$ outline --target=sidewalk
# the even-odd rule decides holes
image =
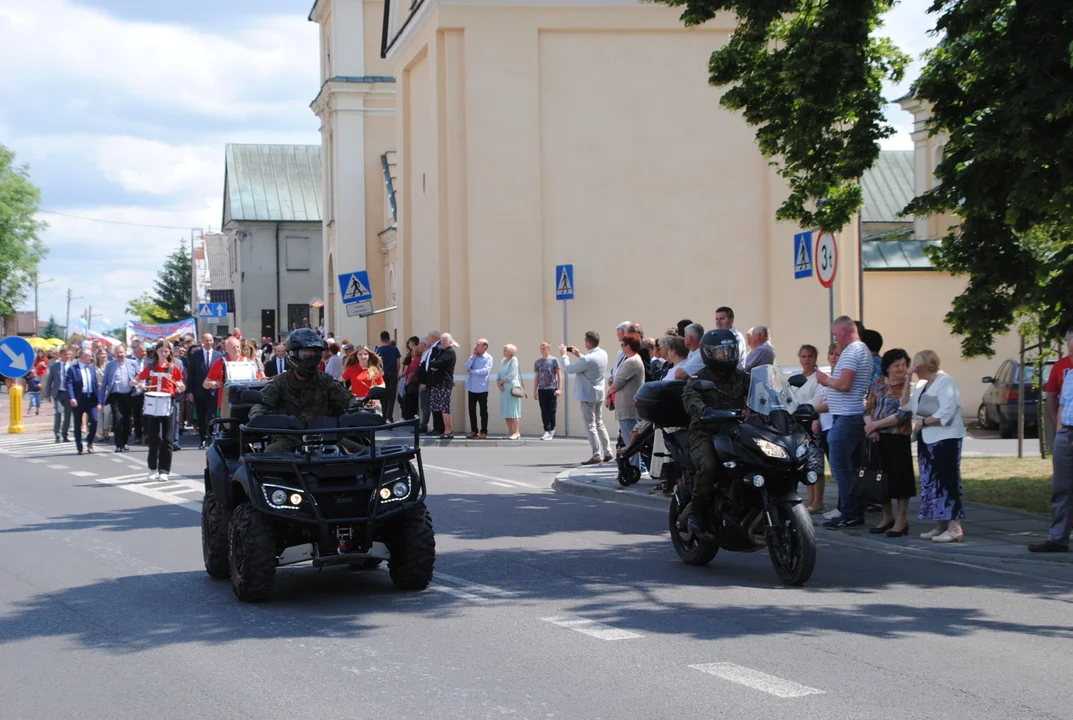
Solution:
[[[918,503],[915,497],[910,503],[910,534],[902,539],[869,534],[868,527],[879,524],[879,513],[869,513],[866,526],[842,531],[823,529],[818,526],[824,521],[821,515],[812,516],[821,538],[828,533],[846,538],[856,538],[859,543],[880,547],[886,551],[932,552],[946,556],[972,556],[1006,560],[1029,560],[1073,564],[1073,553],[1037,554],[1027,552],[1028,544],[1045,540],[1050,523],[1049,518],[1025,512],[966,502],[966,520],[962,521],[966,539],[961,543],[942,545],[920,540],[919,534],[932,528],[932,523],[917,520]],[[617,467],[613,462],[597,466],[573,468],[559,474],[553,484],[555,491],[666,511],[670,500],[661,493],[653,492],[656,482],[646,477],[631,487],[622,487],[617,481]],[[825,491],[825,505],[830,509],[837,505],[837,492],[833,482],[828,481]]]

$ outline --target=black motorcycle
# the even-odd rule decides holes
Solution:
[[[806,428],[818,417],[811,405],[797,406],[780,370],[774,366],[760,366],[752,370],[746,411],[709,410],[712,421],[724,425],[713,441],[722,468],[712,502],[710,534],[715,542],[699,537],[690,527],[694,465],[690,456],[688,430],[690,419],[680,402],[685,381],[663,381],[644,384],[635,395],[639,415],[662,430],[667,449],[683,470],[670,504],[669,527],[674,550],[685,563],[701,566],[711,562],[720,548],[733,552],[753,552],[766,548],[779,579],[789,585],[802,585],[809,580],[815,565],[816,547],[814,526],[797,491],[798,483],[813,484],[819,480],[811,445],[815,442]]]

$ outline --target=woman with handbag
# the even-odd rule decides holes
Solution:
[[[623,443],[628,444],[633,430],[638,421],[637,407],[634,403],[634,395],[645,381],[645,366],[640,354],[642,343],[640,335],[633,333],[627,333],[620,344],[625,358],[617,369],[608,389],[608,393],[614,393],[616,397],[615,408],[615,416]],[[631,464],[644,471],[640,451],[628,458]]]
[[[963,503],[960,464],[963,439],[966,433],[962,417],[959,390],[953,378],[940,370],[940,359],[934,351],[926,350],[916,355],[910,368],[902,398],[902,408],[911,412],[916,420],[913,435],[918,437],[918,456],[921,491],[919,518],[923,520],[935,520],[935,529],[921,534],[921,539],[939,543],[961,542],[964,538],[961,523],[965,516]],[[912,382],[914,373],[921,380],[914,386]]]
[[[458,343],[454,341],[450,333],[445,332],[440,337],[439,345],[440,351],[436,356],[430,359],[429,366],[430,371],[429,394],[430,409],[434,413],[441,413],[443,419],[444,431],[440,436],[441,439],[450,440],[454,438],[453,431],[453,423],[451,415],[451,403],[454,384],[454,375],[457,359],[455,348],[459,347]]]
[[[497,376],[497,385],[500,391],[500,402],[501,416],[507,425],[508,439],[515,440],[520,439],[520,420],[522,413],[522,400],[527,397],[520,375],[518,361],[516,357],[517,349],[514,344],[508,344],[503,347],[504,355]]]
[[[879,450],[879,467],[885,486],[885,496],[881,500],[883,516],[879,525],[870,529],[871,534],[885,534],[889,537],[903,537],[909,533],[908,515],[909,499],[917,493],[911,446],[911,414],[901,408],[901,399],[906,387],[910,358],[904,349],[891,349],[883,355],[881,362],[882,377],[875,381],[867,396],[865,411],[865,431],[868,438]],[[892,500],[897,500],[898,510],[896,519],[892,511]]]

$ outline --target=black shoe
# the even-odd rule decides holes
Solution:
[[[71,442],[70,438],[65,436],[65,437],[62,438],[62,441],[65,443]]]
[[[177,451],[181,451],[183,448],[177,444],[173,444],[172,447],[173,452]]]
[[[1068,552],[1069,548],[1068,544],[1063,544],[1052,540],[1048,540],[1040,543],[1033,544],[1028,547],[1029,551],[1035,553],[1049,553]]]
[[[829,520],[823,523],[822,527],[830,529],[840,529],[856,527],[860,526],[864,524],[863,518],[842,516],[842,517]]]
[[[907,536],[909,532],[909,524],[907,523],[905,527],[902,531],[889,530],[885,533],[887,537],[893,538]]]
[[[82,448],[78,448],[77,451],[77,455],[81,456],[82,454],[83,456],[83,450]]]
[[[122,452],[122,448],[121,446],[117,446],[114,450],[114,453],[120,453]]]
[[[60,444],[61,442],[61,438],[58,436],[55,437],[55,442],[56,444]]]
[[[695,496],[692,501],[694,508],[691,512],[688,522],[688,527],[697,539],[707,542],[715,542],[716,539],[711,530],[710,513],[710,506],[711,500],[699,500]]]
[[[886,524],[870,528],[869,531],[870,534],[883,534],[890,530],[894,525],[896,521],[893,520]]]

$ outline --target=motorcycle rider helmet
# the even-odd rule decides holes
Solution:
[[[288,365],[303,376],[311,376],[317,372],[324,349],[324,344],[318,333],[309,328],[304,328],[292,332],[288,338],[285,347]]]
[[[737,339],[732,331],[728,329],[713,329],[705,333],[701,340],[700,351],[704,364],[710,371],[727,372],[737,368],[739,359],[739,348]]]

